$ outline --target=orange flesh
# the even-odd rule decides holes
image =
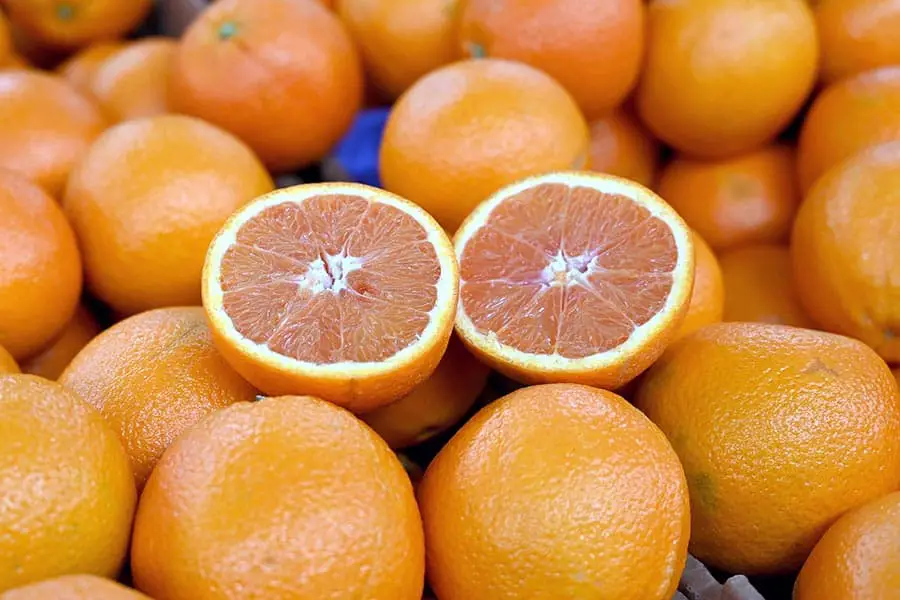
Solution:
[[[462,308],[482,335],[493,332],[501,343],[530,354],[556,354],[565,358],[580,358],[612,349],[629,338],[637,326],[643,325],[663,307],[673,285],[673,273],[677,260],[677,244],[668,226],[639,204],[625,196],[604,193],[590,188],[546,183],[507,198],[493,210],[484,226],[467,241],[460,263]]]
[[[279,354],[302,361],[323,364],[341,362],[372,362],[387,359],[414,342],[427,326],[438,295],[436,286],[441,273],[439,260],[424,228],[406,213],[394,207],[351,195],[322,195],[307,199],[301,204],[287,202],[267,208],[243,225],[222,260],[220,282],[223,293],[223,307],[242,336]]]

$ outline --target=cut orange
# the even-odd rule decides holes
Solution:
[[[458,230],[454,242],[460,270],[460,298],[455,327],[463,340],[481,359],[506,375],[525,383],[572,382],[617,389],[645,369],[659,356],[676,333],[688,306],[693,285],[694,255],[690,230],[672,208],[647,188],[626,179],[595,173],[560,172],[532,177],[502,189],[478,206]]]
[[[379,189],[352,183],[305,184],[265,194],[236,212],[223,227],[209,248],[203,275],[203,301],[220,351],[238,372],[267,394],[313,394],[360,413],[402,398],[435,370],[451,335],[458,294],[458,271],[451,241],[433,218],[411,202]]]

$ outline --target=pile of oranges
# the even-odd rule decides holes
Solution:
[[[222,0],[210,1],[179,38],[133,34],[157,7],[151,0],[0,0],[0,600],[252,599],[479,600],[671,600],[690,553],[719,573],[778,578],[768,595],[799,600],[900,599],[900,2],[893,0]],[[390,105],[378,157],[381,188],[344,180],[277,187],[275,180],[325,160],[363,109]]]

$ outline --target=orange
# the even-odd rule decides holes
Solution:
[[[202,309],[198,307],[154,309],[121,321],[97,337],[79,353],[60,376],[59,382],[96,408],[119,435],[129,457],[138,489],[142,488],[151,471],[167,447],[180,435],[210,413],[236,402],[252,400],[256,395],[255,389],[232,370],[216,350]]]
[[[251,146],[271,170],[290,171],[323,158],[350,126],[362,100],[362,75],[358,57],[352,41],[336,16],[315,2],[291,0],[218,0],[198,16],[180,40],[172,69],[170,96],[173,110],[199,117],[232,132]]]
[[[450,240],[430,216],[412,203],[379,189],[352,183],[304,184],[266,194],[235,213],[221,229],[210,247],[203,273],[203,300],[219,349],[240,374],[267,394],[311,393],[358,412],[366,412],[404,397],[433,373],[450,339],[458,294],[458,270]]]
[[[818,0],[815,10],[821,49],[821,76],[827,83],[873,68],[900,63],[900,45],[896,33],[900,28],[900,2],[896,0]]]
[[[84,154],[91,143],[107,126],[98,108],[89,100],[74,90],[61,78],[32,71],[0,71],[0,167],[15,170],[36,182],[54,197],[61,193],[71,169]]]
[[[801,305],[796,291],[791,262],[790,250],[787,246],[763,244],[743,247],[721,254],[719,258],[725,293],[723,320],[780,324],[800,327],[813,328],[813,323]]]
[[[10,353],[1,346],[0,347],[0,375],[7,374],[15,374],[20,373],[20,369],[17,363]]]
[[[801,571],[795,586],[794,597],[798,600],[896,599],[900,587],[900,531],[900,492],[895,492],[868,503],[846,514],[831,526],[816,546]]]
[[[91,575],[67,575],[21,587],[0,595],[0,600],[150,600],[147,596],[112,581]]]
[[[640,0],[595,0],[586,3],[582,0],[465,0],[460,9],[459,41],[460,49],[472,58],[492,57],[521,61],[545,72],[562,84],[572,95],[588,117],[597,117],[622,103],[637,81],[644,49],[644,6]]]
[[[800,201],[792,152],[787,146],[773,145],[738,157],[714,161],[695,160],[685,157],[675,158],[662,172],[657,191],[717,252],[752,243],[786,242]]]
[[[65,368],[84,346],[100,333],[101,327],[89,310],[82,305],[78,305],[74,315],[58,336],[46,347],[37,354],[23,362],[22,367],[24,372],[36,375],[53,380],[57,379]]]
[[[827,527],[843,513],[871,499],[900,488],[900,397],[888,367],[871,349],[856,340],[827,333],[779,325],[751,323],[712,324],[672,345],[644,376],[634,402],[664,431],[682,461],[690,490],[692,520],[690,550],[700,560],[725,571],[749,574],[788,573],[799,568]]]
[[[585,121],[571,96],[549,76],[524,64],[494,59],[482,59],[454,63],[426,75],[410,88],[393,107],[382,140],[379,165],[381,180],[385,188],[415,202],[431,213],[448,232],[454,232],[477,204],[502,187],[527,176],[555,170],[584,167],[588,157],[589,132]]]
[[[695,231],[692,237],[695,254],[695,271],[694,282],[688,308],[675,339],[683,337],[707,325],[722,321],[725,303],[725,290],[722,271],[718,260],[707,243]]]
[[[797,288],[801,302],[811,317],[824,329],[858,338],[874,348],[886,360],[900,363],[900,258],[900,238],[896,235],[900,227],[900,141],[868,150],[829,171],[819,181],[807,197],[797,217],[792,238],[792,255]]]
[[[0,70],[28,70],[32,68],[31,65],[25,57],[15,52],[14,52],[7,56],[6,62],[0,63]]]
[[[93,42],[117,38],[129,32],[137,26],[150,11],[152,0],[5,0],[4,5],[11,22],[38,44],[63,49],[72,49],[86,46]]]
[[[658,142],[652,136],[637,120],[624,110],[616,109],[590,123],[590,170],[606,173],[635,181],[650,188],[655,182],[660,150]]]
[[[694,0],[652,2],[648,8],[647,48],[643,74],[637,92],[637,106],[643,120],[659,138],[683,152],[702,157],[723,157],[745,153],[770,141],[790,122],[803,104],[815,81],[818,56],[815,22],[811,10],[803,0]]]
[[[867,148],[881,143],[900,139],[900,112],[896,109],[900,101],[900,66],[893,66],[868,71],[846,78],[830,86],[820,93],[810,108],[802,127],[798,143],[798,169],[800,182],[802,190],[809,190],[818,178],[830,168]]]
[[[421,521],[409,478],[395,455],[376,434],[346,410],[312,397],[281,397],[240,404],[221,410],[178,439],[164,456],[145,488],[136,520],[132,550],[132,569],[136,587],[154,598],[189,598],[193,600],[236,598],[296,599],[363,598],[370,600],[420,600],[424,576],[424,547]]]
[[[360,417],[393,448],[402,448],[419,444],[446,430],[461,420],[473,406],[486,385],[489,369],[474,358],[455,335],[450,341],[447,350],[433,374],[406,396],[395,402],[365,414]]]
[[[0,375],[0,489],[5,490],[0,515],[0,593],[19,586],[70,573],[94,574],[112,577],[118,573],[127,552],[136,495],[126,456],[114,433],[95,410],[58,384],[32,375]]]
[[[525,383],[574,382],[612,389],[619,388],[652,364],[676,334],[689,305],[694,276],[694,250],[689,229],[667,204],[640,184],[611,176],[584,172],[562,172],[533,177],[504,188],[478,206],[460,228],[454,241],[460,268],[460,299],[455,329],[467,346],[484,362],[508,376]]]
[[[176,44],[173,39],[149,37],[133,42],[117,52],[98,65],[89,84],[89,91],[113,121],[117,122],[141,117],[154,116],[168,112],[168,85]]]
[[[39,351],[59,333],[72,316],[78,302],[82,286],[81,261],[74,234],[58,204],[37,186],[15,173],[0,168],[0,284],[0,344],[17,359],[24,359]]]
[[[4,13],[0,12],[0,66],[5,66],[12,58],[15,52],[12,36],[7,20]]]
[[[215,233],[232,212],[259,194],[272,190],[273,183],[263,166],[248,147],[227,132],[197,119],[181,116],[161,116],[125,122],[106,131],[89,150],[71,176],[63,205],[79,239],[84,258],[87,281],[92,293],[119,312],[128,315],[155,307],[200,304],[200,276],[206,250]]]
[[[57,73],[79,91],[86,94],[90,94],[90,85],[96,72],[106,60],[115,54],[125,46],[124,42],[117,41],[103,41],[95,43],[74,54],[55,69]]]
[[[445,0],[340,0],[337,13],[358,46],[367,75],[378,91],[391,99],[396,98],[422,76],[457,58],[455,31],[456,17],[454,6]]]
[[[425,530],[428,578],[437,596],[443,600],[486,598],[590,598],[598,600],[671,600],[685,563],[690,528],[687,486],[679,461],[662,433],[628,402],[614,393],[579,385],[553,384],[524,388],[491,403],[463,426],[428,467],[418,492]]]

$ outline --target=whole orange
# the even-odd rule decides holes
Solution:
[[[689,506],[684,473],[672,449],[658,429],[624,399],[609,391],[573,384],[547,384],[520,389],[488,405],[462,427],[429,466],[418,490],[425,531],[429,582],[440,600],[486,598],[566,598],[670,600],[685,563],[689,533]]]
[[[100,333],[101,328],[94,316],[85,306],[79,305],[76,310],[73,317],[54,340],[37,354],[33,355],[22,363],[22,368],[24,372],[53,380],[57,379],[64,369],[85,345]]]
[[[4,490],[0,509],[0,592],[30,583],[70,573],[83,573],[113,577],[117,575],[127,552],[136,498],[136,494],[126,455],[114,433],[98,413],[74,394],[56,383],[30,375],[0,375],[0,489]]]
[[[900,41],[896,34],[900,29],[900,0],[819,0],[815,7],[815,12],[821,50],[821,76],[824,81],[831,82],[872,68],[900,64]]]
[[[66,80],[79,91],[85,94],[90,94],[90,85],[95,73],[102,64],[126,45],[122,41],[103,41],[95,43],[74,54],[56,68],[56,73]]]
[[[0,594],[0,600],[150,600],[147,596],[113,581],[92,575],[67,575],[31,584]]]
[[[562,84],[572,95],[589,118],[598,117],[621,104],[637,81],[644,49],[644,6],[639,0],[484,0],[465,0],[461,6],[458,34],[460,48],[468,56],[474,58],[490,57],[521,61],[545,72]]]
[[[896,235],[900,228],[900,141],[872,148],[837,166],[825,174],[811,190],[797,216],[791,245],[795,279],[800,299],[810,316],[824,329],[858,338],[872,347],[886,360],[900,363],[900,238]]]
[[[142,488],[151,471],[167,447],[180,435],[210,413],[236,402],[253,400],[257,392],[229,366],[214,347],[202,307],[153,309],[121,321],[94,339],[72,361],[59,378],[60,383],[78,394],[99,411],[120,437],[129,457],[138,489]]]
[[[396,98],[418,79],[433,70],[454,60],[457,56],[455,30],[456,18],[455,9],[445,0],[341,0],[338,6],[338,14],[359,49],[366,73],[377,90],[389,99]]]
[[[37,186],[16,173],[0,168],[0,277],[0,344],[17,359],[24,359],[39,351],[59,333],[72,316],[78,302],[82,286],[82,265],[74,234],[58,204]]]
[[[168,88],[176,42],[167,38],[154,38],[150,37],[133,42],[117,52],[98,65],[89,84],[90,93],[114,122],[169,113]]]
[[[791,120],[803,104],[815,81],[818,56],[815,22],[811,10],[803,0],[718,0],[658,1],[649,3],[646,58],[642,78],[637,91],[637,107],[646,124],[659,138],[683,152],[702,157],[724,157],[748,152],[774,138]]]
[[[750,574],[789,572],[799,568],[828,526],[846,511],[900,487],[900,396],[890,371],[874,351],[856,340],[827,333],[779,325],[751,323],[712,324],[673,344],[644,377],[634,402],[667,434],[684,467],[691,495],[691,552],[702,561],[726,571]]]
[[[394,104],[381,143],[379,167],[383,187],[421,205],[449,232],[453,233],[475,206],[502,187],[527,176],[550,171],[585,167],[588,157],[589,134],[587,125],[572,97],[549,76],[524,64],[498,59],[482,59],[458,62],[436,70],[418,81]]]
[[[802,127],[798,143],[798,170],[801,188],[807,192],[819,177],[832,167],[869,147],[889,141],[900,140],[900,111],[896,110],[900,102],[900,66],[891,66],[864,72],[844,79],[833,84],[820,93],[810,108]]]
[[[10,353],[1,346],[0,347],[0,374],[16,374],[20,372],[20,369],[17,363]]]
[[[693,288],[688,309],[681,324],[675,339],[679,339],[707,325],[722,321],[725,302],[725,290],[722,271],[716,257],[707,243],[694,231],[693,236],[693,242],[695,253],[695,272]]]
[[[421,521],[409,478],[394,453],[373,431],[345,410],[317,398],[288,396],[235,405],[215,413],[177,440],[166,453],[145,487],[137,516],[132,547],[132,570],[137,588],[157,599],[184,598],[199,600],[238,598],[294,599],[363,598],[370,600],[420,600],[424,576],[424,547]]]
[[[71,176],[64,199],[64,208],[80,241],[88,284],[93,293],[123,315],[157,307],[200,304],[200,278],[207,247],[222,224],[240,206],[273,188],[273,182],[255,154],[237,138],[212,125],[190,117],[167,115],[124,122],[106,131],[89,150]]]
[[[762,244],[746,246],[719,255],[719,263],[722,272],[725,294],[723,321],[759,322],[813,328],[813,323],[800,303],[796,290],[789,247],[781,245]]]
[[[695,160],[687,157],[678,157],[666,166],[661,175],[657,189],[660,194],[717,252],[752,243],[786,242],[800,199],[796,180],[794,157],[791,149],[783,145],[772,145],[735,158],[712,161]]]
[[[63,49],[72,49],[82,47],[96,41],[113,39],[128,33],[142,21],[152,7],[152,0],[4,0],[4,6],[12,23],[38,44]]]
[[[868,503],[846,514],[831,526],[815,547],[801,570],[794,589],[794,599],[800,600],[895,599],[900,588],[900,492],[895,492]]]
[[[348,129],[361,103],[362,77],[358,56],[352,41],[336,16],[316,2],[289,0],[218,0],[198,16],[180,40],[172,68],[170,100],[175,111],[193,115],[220,126],[241,138],[255,150],[271,170],[289,171],[321,159]]]
[[[590,122],[590,157],[589,161],[591,170],[610,174],[630,179],[648,187],[654,186],[660,151],[658,142],[643,126],[640,122],[623,109],[616,109]]]
[[[97,106],[72,88],[61,78],[33,71],[12,70],[0,72],[0,167],[17,171],[39,184],[52,195],[58,196],[62,191],[70,171],[84,154],[91,143],[105,128],[106,122]]]

